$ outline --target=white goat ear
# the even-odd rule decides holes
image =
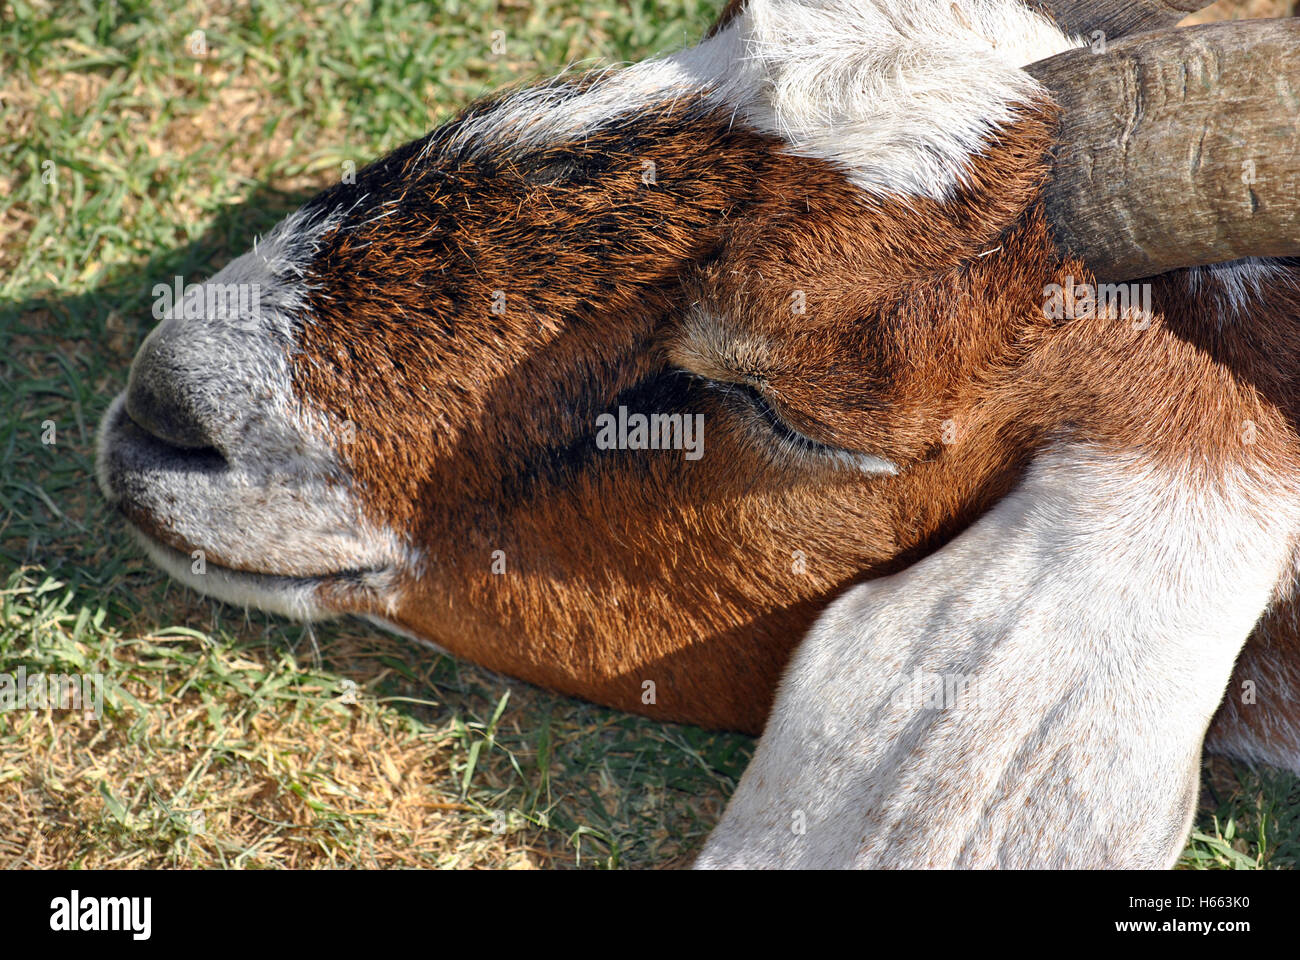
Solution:
[[[901,573],[853,588],[828,608],[806,637],[788,670],[755,756],[697,864],[703,867],[1169,867],[1183,848],[1198,791],[1200,746],[1240,649],[1290,565],[1295,498],[1234,473],[1215,479],[1077,445],[1053,447],[1038,458],[1017,489],[950,544]]]
[[[961,4],[938,0],[752,0],[716,37],[679,57],[682,67],[698,75],[717,74],[709,81],[735,113],[756,128],[786,140],[793,153],[832,161],[861,189],[882,196],[925,196],[942,202],[968,173],[970,156],[983,150],[999,128],[1015,122],[1023,107],[1045,97],[1021,67],[1070,48],[1075,42],[1020,0]]]

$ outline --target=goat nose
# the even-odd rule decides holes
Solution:
[[[182,323],[170,318],[161,324],[146,338],[132,364],[127,387],[126,409],[131,420],[154,436],[174,446],[185,448],[201,448],[215,446],[213,439],[201,420],[192,395],[185,392],[186,367]],[[191,377],[201,371],[189,371]]]

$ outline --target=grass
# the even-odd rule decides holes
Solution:
[[[102,718],[62,710],[0,713],[0,867],[327,867],[331,866],[656,867],[684,865],[715,822],[753,747],[749,739],[656,723],[568,700],[419,649],[354,621],[307,628],[214,604],[172,584],[145,561],[101,505],[92,480],[94,428],[150,324],[150,288],[161,279],[209,275],[314,191],[341,173],[427,130],[484,91],[587,59],[626,61],[681,45],[702,32],[722,0],[638,0],[598,6],[586,0],[461,0],[352,3],[19,0],[0,6],[0,556],[0,671],[102,672],[109,680]],[[1192,868],[1291,867],[1300,853],[1299,787],[1293,778],[1217,766],[1208,766],[1204,810],[1183,862]]]

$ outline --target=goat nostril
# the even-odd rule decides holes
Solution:
[[[177,384],[175,364],[171,362],[173,352],[168,349],[171,332],[160,327],[144,344],[132,365],[129,376],[125,403],[127,415],[140,427],[157,438],[173,446],[194,449],[215,447],[214,440]]]
[[[214,447],[213,441],[187,409],[165,393],[159,393],[146,384],[139,384],[133,376],[126,400],[126,413],[134,423],[155,437],[173,446],[196,449]]]

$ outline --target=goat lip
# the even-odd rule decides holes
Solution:
[[[191,554],[153,537],[128,517],[128,526],[148,555],[164,572],[201,593],[238,606],[255,607],[298,620],[320,620],[351,612],[364,613],[381,606],[374,593],[375,584],[388,582],[394,571],[385,567],[302,574],[285,574],[239,569],[206,560],[201,572],[194,568]]]
[[[115,507],[136,537],[150,553],[166,551],[173,559],[184,562],[187,566],[193,563],[197,554],[202,554],[203,569],[212,569],[231,576],[305,585],[322,583],[335,579],[356,578],[383,572],[383,568],[311,571],[296,573],[286,573],[250,568],[232,563],[204,548],[187,542],[182,538],[157,524],[149,514],[126,502],[120,502]]]

